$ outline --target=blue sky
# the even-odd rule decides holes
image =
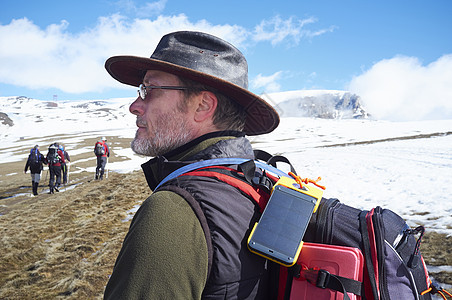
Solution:
[[[124,54],[150,56],[162,35],[175,30],[196,30],[208,32],[226,39],[238,47],[248,57],[250,88],[256,94],[305,89],[350,90],[365,98],[372,109],[383,110],[382,106],[391,106],[394,102],[405,105],[412,102],[412,97],[423,94],[441,98],[426,115],[442,114],[446,117],[452,116],[451,98],[452,92],[452,0],[352,1],[348,0],[312,1],[217,1],[213,4],[203,1],[179,1],[166,0],[152,2],[134,1],[83,0],[79,1],[36,1],[2,0],[0,4],[0,96],[24,96],[51,101],[56,94],[59,100],[100,99],[135,96],[137,89],[119,84],[108,75],[103,66],[107,57]],[[394,93],[399,96],[395,100],[387,96]]]

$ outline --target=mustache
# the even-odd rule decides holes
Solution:
[[[137,116],[136,125],[138,127],[147,127],[147,124],[146,123],[142,118],[138,117]]]

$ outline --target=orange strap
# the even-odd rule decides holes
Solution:
[[[300,185],[300,189],[301,188],[303,187],[303,183],[306,184],[307,184],[311,183],[320,188],[324,190],[327,188],[317,183],[321,180],[321,177],[318,177],[317,180],[314,180],[307,178],[302,179],[301,177],[296,175],[292,172],[287,173],[294,178],[296,182]]]
[[[447,300],[446,296],[443,294],[445,294],[452,298],[452,294],[447,291],[447,290],[442,289],[440,290],[436,290],[437,293],[441,295],[441,297],[445,300]],[[433,289],[434,288],[430,287],[428,289],[422,292],[421,291],[421,295],[425,295],[426,294],[433,291]]]

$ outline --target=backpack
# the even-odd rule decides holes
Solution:
[[[306,280],[318,288],[331,290],[331,299],[336,299],[336,291],[342,292],[344,299],[350,299],[349,294],[354,293],[360,299],[431,299],[431,294],[440,293],[444,298],[443,293],[450,294],[430,279],[422,256],[419,250],[425,228],[420,226],[412,230],[402,218],[390,210],[377,207],[369,211],[357,209],[346,205],[335,199],[322,198],[318,209],[312,216],[303,241],[326,247],[329,245],[342,246],[362,253],[364,262],[361,266],[364,277],[362,281],[351,278],[345,278],[318,268],[307,269],[297,263],[293,267],[271,266],[273,282],[272,286],[277,288],[270,291],[278,299],[305,299],[295,295],[291,295],[293,280]],[[255,150],[256,160],[233,158],[224,158],[205,160],[186,165],[176,170],[161,181],[154,191],[167,182],[179,176],[191,176],[212,177],[236,187],[263,211],[270,195],[271,188],[281,176],[290,176],[276,167],[276,162],[284,162],[289,164],[292,173],[297,174],[289,161],[284,156],[273,156],[263,151]],[[311,182],[318,186],[317,181],[305,180],[305,183]],[[275,263],[269,261],[270,265]]]
[[[94,152],[96,156],[100,156],[105,155],[105,149],[103,143],[99,142],[97,142],[95,146]]]
[[[34,165],[35,166],[40,164],[41,160],[41,155],[38,149],[36,148],[32,148],[30,151],[29,159],[30,165]]]
[[[60,161],[60,157],[58,153],[58,146],[57,146],[54,144],[53,144],[49,146],[48,151],[47,159],[48,163],[53,165],[59,163]]]

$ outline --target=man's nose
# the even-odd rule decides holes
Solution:
[[[133,103],[129,106],[129,112],[133,114],[139,116],[143,115],[144,111],[143,107],[144,103],[139,95]]]

